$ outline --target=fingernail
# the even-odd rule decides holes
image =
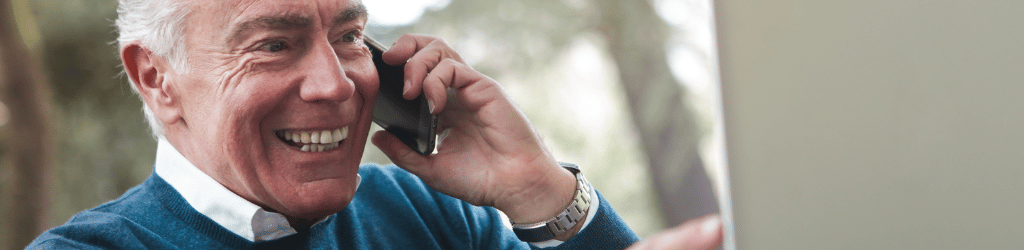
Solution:
[[[721,222],[721,218],[718,216],[712,216],[703,222],[701,227],[702,233],[706,234],[710,234],[715,232],[720,226]]]
[[[403,88],[403,91],[402,95],[404,96],[409,90],[411,85],[411,81],[409,80],[405,80]]]
[[[427,102],[428,102],[429,111],[432,115],[434,112],[434,108],[435,108],[434,104],[432,100],[428,100]]]

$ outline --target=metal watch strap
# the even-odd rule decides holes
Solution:
[[[591,185],[581,173],[579,169],[576,165],[568,163],[558,163],[574,174],[577,180],[577,186],[574,199],[565,210],[553,218],[544,222],[529,224],[519,224],[513,223],[513,231],[519,239],[528,242],[541,242],[553,239],[567,232],[585,219],[585,216],[591,205]]]

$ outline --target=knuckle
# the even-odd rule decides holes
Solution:
[[[441,62],[452,66],[453,66],[457,67],[462,63],[454,59],[449,57],[450,58],[446,58]]]
[[[403,38],[412,39],[413,41],[424,42],[429,45],[429,44],[434,42],[438,40],[443,40],[443,39],[437,36],[425,34],[403,34],[400,39]]]
[[[432,41],[430,42],[434,44],[447,45],[447,41],[442,37],[436,36],[431,36],[429,35],[425,37],[427,37],[431,39]]]
[[[434,39],[429,45],[436,48],[446,52],[447,53],[453,53],[454,51],[453,47],[443,38],[439,37],[435,37],[435,41]]]
[[[404,34],[399,37],[399,40],[407,39],[411,39],[415,40],[416,37],[421,36],[423,36],[419,34],[415,34],[409,33],[408,34]]]
[[[431,89],[434,85],[443,83],[443,79],[435,74],[430,74],[425,80],[424,82],[426,83],[424,88],[428,89],[427,91],[431,91],[429,89]]]
[[[407,73],[418,74],[422,73],[429,70],[431,67],[428,63],[422,60],[411,60],[405,64],[405,70]]]
[[[451,68],[453,69],[458,66],[456,65],[455,65],[453,61],[449,58],[443,58],[438,64],[437,68],[443,68],[447,69]]]
[[[431,94],[436,95],[441,92],[443,92],[443,90],[447,84],[441,76],[433,76],[432,79],[434,84],[429,85],[427,91],[431,92]]]

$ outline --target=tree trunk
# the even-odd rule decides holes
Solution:
[[[28,50],[19,33],[10,0],[0,0],[0,101],[7,105],[9,113],[9,123],[3,126],[2,134],[4,147],[1,171],[5,172],[3,182],[3,216],[1,249],[22,249],[43,231],[47,226],[49,195],[46,183],[48,170],[53,160],[53,142],[51,127],[52,102],[49,85],[38,60]]]
[[[698,147],[701,137],[693,120],[693,112],[684,104],[685,88],[675,80],[668,65],[665,42],[670,28],[659,17],[648,1],[632,1],[602,0],[597,4],[601,14],[598,30],[607,38],[608,47],[617,65],[620,78],[626,92],[634,124],[642,139],[642,144],[655,184],[665,222],[669,226],[679,224],[687,220],[718,211],[712,188],[704,170]]]

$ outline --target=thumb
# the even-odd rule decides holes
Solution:
[[[407,146],[391,133],[382,130],[374,133],[370,141],[381,150],[394,164],[418,176],[424,173],[430,162],[429,158],[418,153]]]

